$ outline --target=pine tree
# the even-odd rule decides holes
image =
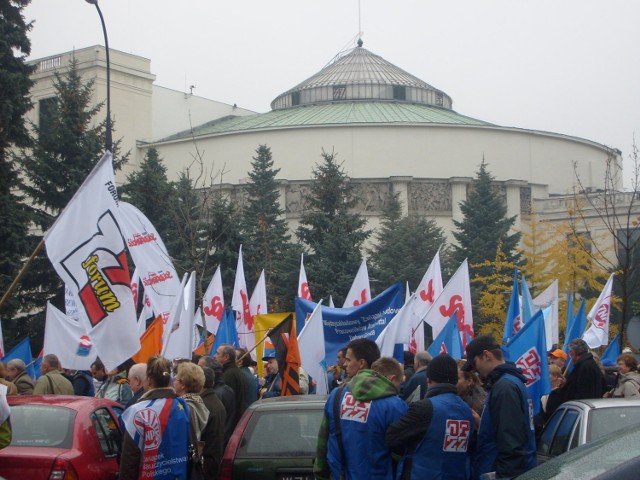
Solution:
[[[318,299],[333,296],[335,304],[342,304],[361,262],[361,248],[371,232],[365,228],[366,220],[361,216],[350,211],[355,205],[355,199],[352,194],[352,188],[340,164],[337,163],[336,154],[322,151],[323,162],[316,165],[313,171],[314,178],[311,187],[311,193],[306,199],[309,210],[303,213],[297,235],[301,242],[312,252],[304,257],[313,297]]]
[[[19,192],[22,185],[11,154],[12,148],[28,147],[30,139],[24,120],[24,116],[32,106],[29,95],[30,89],[33,83],[30,76],[36,68],[26,64],[26,57],[30,54],[31,46],[27,33],[31,28],[31,24],[26,24],[22,12],[31,1],[24,0],[9,2],[0,2],[0,192],[0,292],[4,294],[20,270],[25,259],[33,248],[28,238],[29,213]],[[22,295],[18,289],[0,308],[0,316],[3,321],[3,333],[6,349],[11,348],[16,340],[25,335],[26,331],[20,331],[20,324],[13,319],[20,306]]]
[[[371,275],[382,289],[387,287],[396,282],[408,282],[413,288],[417,287],[439,248],[443,246],[441,254],[446,252],[444,232],[433,220],[415,216],[402,217],[401,210],[401,204],[398,198],[398,193],[390,197],[384,208],[380,230],[375,234],[376,242],[374,247],[368,251],[371,261]]]

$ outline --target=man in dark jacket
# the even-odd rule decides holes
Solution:
[[[505,361],[500,347],[491,336],[486,335],[478,337],[466,346],[467,364],[463,367],[467,371],[476,370],[485,380],[485,386],[488,392],[478,431],[477,446],[472,458],[472,478],[477,479],[483,474],[495,471],[498,478],[509,478],[520,474],[536,466],[536,449],[533,419],[533,405],[525,386],[527,380],[513,363]]]
[[[415,390],[419,388],[419,399],[423,399],[427,392],[427,367],[432,359],[430,352],[422,351],[416,354],[414,358],[414,368],[415,372],[410,379],[405,378],[405,382],[401,385],[400,396],[403,400],[408,400]]]
[[[208,421],[202,436],[205,442],[203,452],[204,468],[205,478],[212,480],[216,479],[218,470],[222,457],[225,443],[224,439],[226,416],[225,407],[215,393],[213,386],[215,382],[215,373],[211,368],[205,367],[203,370],[205,374],[204,390],[199,394],[210,413]]]
[[[223,365],[223,377],[224,383],[230,387],[235,392],[236,412],[233,425],[235,427],[246,408],[245,394],[247,387],[245,377],[236,364],[236,351],[234,346],[229,344],[223,344],[218,347],[215,357],[215,360]]]
[[[214,383],[212,388],[216,395],[223,405],[225,410],[224,442],[225,446],[234,430],[235,425],[234,420],[236,416],[236,406],[235,393],[229,386],[224,383],[223,376],[223,366],[211,356],[201,356],[199,360],[199,365],[204,369],[206,375],[206,367],[210,368],[214,374]]]

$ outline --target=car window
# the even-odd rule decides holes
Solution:
[[[73,428],[76,415],[75,411],[64,407],[40,405],[15,405],[11,407],[12,446],[41,447],[71,448]]]
[[[555,431],[563,415],[564,415],[565,409],[558,409],[547,422],[542,433],[538,442],[538,446],[537,450],[539,454],[544,455],[549,455],[549,450],[554,437]]]
[[[640,423],[640,407],[621,406],[617,407],[595,409],[590,412],[587,433],[587,442],[592,441],[632,424],[636,424]]]
[[[97,434],[102,451],[105,457],[113,457],[118,455],[120,450],[120,433],[115,420],[106,408],[100,408],[91,415],[92,421]]]
[[[281,456],[294,453],[304,455],[315,456],[316,443],[323,412],[321,407],[317,409],[301,409],[290,411],[257,411],[252,417],[248,425],[240,445],[237,456],[251,456],[256,454],[265,455]]]
[[[579,414],[578,411],[574,410],[568,409],[560,422],[550,448],[549,453],[552,456],[557,456],[567,451],[569,447],[572,432],[574,431],[574,427],[577,422]]]
[[[571,439],[571,444],[570,442],[569,450],[576,448],[580,445],[580,437],[581,425],[583,420],[582,417],[580,417],[574,430]]]

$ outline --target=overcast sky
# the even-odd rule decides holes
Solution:
[[[184,91],[195,84],[194,94],[261,112],[268,111],[273,98],[320,70],[340,51],[354,46],[360,29],[365,48],[450,95],[456,112],[500,125],[555,132],[585,138],[620,149],[627,159],[635,134],[640,145],[640,0],[448,0],[237,0],[229,1],[193,0],[100,0],[111,48],[149,58],[158,85]],[[34,0],[25,10],[25,18],[36,21],[30,34],[33,59],[104,43],[99,18],[94,6],[80,0]]]

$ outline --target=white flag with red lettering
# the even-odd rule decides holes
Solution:
[[[243,266],[242,246],[240,246],[235,279],[234,288],[231,306],[236,313],[236,325],[238,336],[238,340],[241,347],[249,349],[248,345],[255,343],[254,332],[253,318],[250,313],[249,304],[249,298],[247,290]]]
[[[428,311],[424,318],[427,323],[432,326],[433,332],[433,338],[436,338],[448,321],[457,311],[458,328],[460,332],[463,348],[465,348],[470,339],[474,338],[472,311],[468,265],[466,258],[449,281]]]
[[[362,305],[371,300],[371,296],[370,285],[367,266],[365,257],[363,260],[344,303],[343,308],[358,306]]]
[[[97,357],[97,353],[90,338],[87,334],[82,324],[70,318],[47,301],[44,341],[43,348],[43,355],[51,354],[55,354],[60,361],[62,368],[73,370],[88,370]]]
[[[71,290],[78,303],[79,318],[94,344],[107,370],[112,370],[136,353],[140,348],[135,307],[130,284],[126,243],[119,226],[118,196],[113,170],[111,152],[106,152],[44,237],[47,253],[53,266],[63,281]]]
[[[299,282],[297,296],[307,300],[312,301],[312,297],[310,291],[306,274],[303,261],[303,254],[301,254],[301,259],[299,277]]]
[[[610,318],[612,289],[614,274],[611,274],[595,305],[591,309],[586,318],[590,321],[590,326],[584,334],[583,339],[592,349],[609,343],[608,339]]]
[[[433,258],[431,263],[416,290],[416,299],[413,303],[413,308],[411,318],[411,323],[412,333],[409,345],[409,351],[415,353],[425,349],[424,332],[422,320],[429,309],[433,304],[443,290],[443,285],[441,273],[440,255],[438,250]]]
[[[225,311],[224,304],[224,296],[220,266],[218,266],[203,297],[202,311],[204,315],[204,320],[206,324],[206,328],[209,333],[216,334]],[[200,327],[202,322],[199,317],[196,317],[196,322]]]
[[[265,273],[263,269],[250,298],[249,305],[249,313],[251,317],[252,333],[251,337],[247,339],[246,349],[251,350],[251,355],[255,360],[255,350],[253,350],[255,343],[255,333],[253,317],[257,315],[268,313],[267,297],[266,288]]]

